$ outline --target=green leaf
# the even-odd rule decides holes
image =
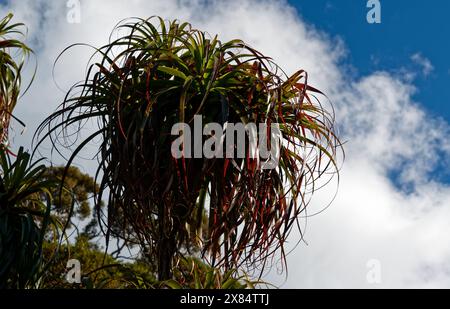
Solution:
[[[158,65],[157,70],[171,75],[174,76],[178,77],[184,80],[187,78],[185,74],[177,69],[169,67],[163,66],[159,66]]]

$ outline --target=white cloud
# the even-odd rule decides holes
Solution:
[[[411,60],[421,68],[422,74],[426,77],[431,73],[433,72],[434,68],[434,67],[430,60],[422,55],[421,53],[416,53],[411,56]]]
[[[132,16],[146,17],[154,15],[191,21],[195,27],[219,34],[223,39],[242,38],[258,49],[271,56],[289,73],[301,67],[309,72],[310,82],[327,93],[337,108],[337,121],[341,123],[346,145],[347,158],[341,175],[339,193],[331,207],[321,214],[309,219],[305,238],[309,245],[300,244],[289,258],[289,277],[284,287],[372,287],[366,282],[367,260],[378,259],[381,263],[382,287],[450,287],[450,205],[450,187],[433,178],[435,168],[450,151],[450,145],[446,138],[450,132],[448,124],[441,120],[430,118],[418,103],[413,102],[414,86],[385,72],[375,72],[358,80],[348,77],[345,67],[340,64],[345,53],[342,43],[318,32],[303,22],[292,8],[284,2],[247,0],[233,1],[124,1],[112,0],[82,1],[82,24],[68,24],[65,18],[67,10],[63,2],[25,0],[13,2],[10,6],[18,17],[29,24],[33,43],[37,48],[40,69],[35,85],[17,109],[17,115],[28,123],[32,132],[40,120],[57,106],[63,95],[53,84],[51,70],[54,59],[63,48],[74,42],[84,42],[96,45],[105,43],[112,28],[120,19]],[[56,76],[63,88],[82,78],[87,58],[91,51],[87,49],[77,48],[65,56],[57,67]],[[318,193],[312,206],[312,213],[328,202],[334,188],[330,187]],[[431,74],[432,64],[418,53],[412,60],[418,62],[424,75]],[[281,284],[285,278],[272,272],[266,279]],[[29,133],[24,137],[16,137],[16,143],[28,144],[30,137]],[[389,177],[393,173],[397,174],[399,187],[393,185]],[[0,13],[6,12],[3,6]]]

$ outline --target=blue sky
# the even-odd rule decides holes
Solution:
[[[437,0],[429,1],[408,0],[380,1],[382,19],[380,24],[369,24],[366,19],[367,12],[371,9],[366,7],[367,1],[343,0],[336,1],[324,0],[291,0],[290,2],[297,10],[299,15],[309,24],[333,37],[338,37],[344,42],[348,52],[345,59],[346,65],[350,66],[349,74],[357,78],[378,70],[387,71],[395,75],[404,76],[408,73],[416,73],[413,82],[417,92],[412,96],[431,117],[441,117],[450,123],[450,22],[447,15],[450,10],[450,2]],[[450,183],[450,174],[445,164],[438,164],[430,177]],[[389,172],[392,182],[400,188],[410,191],[409,186],[398,182],[398,172],[403,167],[399,167]],[[428,61],[432,67],[424,74],[422,61]]]
[[[332,36],[338,36],[343,39],[349,51],[348,59],[358,76],[364,75],[377,70],[386,70],[394,72],[399,72],[401,68],[412,70],[421,69],[410,59],[413,55],[418,53],[430,60],[435,69],[428,76],[418,75],[414,82],[418,90],[414,98],[425,106],[427,110],[435,116],[441,116],[450,122],[450,65],[450,23],[449,19],[450,1],[434,0],[429,1],[409,0],[380,1],[382,6],[382,24],[367,24],[366,17],[366,0],[340,0],[336,1],[324,0],[290,0],[291,4],[296,7],[300,15],[309,23]]]

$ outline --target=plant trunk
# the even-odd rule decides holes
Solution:
[[[172,263],[173,257],[175,253],[175,242],[176,238],[175,229],[173,225],[171,227],[169,214],[168,214],[166,205],[162,202],[158,209],[160,222],[159,225],[159,241],[157,245],[157,254],[158,280],[161,281],[172,279]]]
[[[0,193],[2,193],[2,197],[0,199],[0,208],[5,208],[6,210],[6,195],[3,195],[3,193],[6,193],[6,188],[5,190],[3,179],[0,174]]]
[[[174,256],[175,250],[175,243],[173,237],[165,237],[163,236],[160,241],[159,247],[158,258],[158,280],[161,281],[172,279],[173,272],[172,271],[172,261]]]

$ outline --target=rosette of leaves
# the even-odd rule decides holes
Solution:
[[[45,236],[49,228],[53,229],[53,234],[57,234],[59,224],[52,219],[50,214],[51,206],[51,188],[58,185],[53,181],[42,178],[47,168],[39,161],[32,163],[29,155],[20,148],[17,156],[13,157],[5,152],[0,152],[0,288],[24,288],[37,287],[44,268],[42,261],[42,248]]]
[[[289,77],[269,58],[240,40],[225,42],[177,21],[168,22],[158,17],[128,20],[118,25],[118,38],[97,50],[85,79],[71,89],[59,109],[45,120],[38,131],[41,141],[50,137],[55,147],[70,146],[65,140],[79,130],[84,123],[94,120],[98,125],[91,135],[79,141],[68,161],[67,169],[84,148],[95,140],[100,140],[97,155],[99,162],[97,175],[100,186],[96,199],[98,204],[107,195],[105,211],[99,211],[99,218],[107,239],[112,235],[127,240],[130,235],[121,235],[120,231],[130,231],[149,259],[156,262],[159,281],[172,278],[175,257],[185,255],[186,242],[194,242],[201,248],[202,258],[213,267],[226,271],[246,266],[264,268],[266,261],[277,254],[285,261],[284,244],[292,228],[297,226],[299,216],[305,210],[317,179],[329,173],[337,173],[336,156],[341,145],[335,131],[333,112],[322,106],[316,97],[322,95],[320,91],[308,85],[306,71],[300,70]],[[179,159],[172,157],[171,147],[176,136],[170,135],[174,124],[185,123],[192,127],[195,115],[201,116],[204,123],[252,123],[279,124],[282,135],[279,164],[271,170],[260,169],[262,162],[246,153],[244,158],[190,158],[186,155]]]
[[[3,151],[9,145],[8,135],[11,118],[15,118],[21,125],[25,125],[22,122],[13,116],[13,112],[20,94],[22,79],[21,73],[26,60],[32,52],[28,46],[20,40],[16,39],[18,37],[23,37],[23,33],[22,28],[25,26],[21,23],[10,24],[13,14],[9,14],[0,21],[0,151]]]

